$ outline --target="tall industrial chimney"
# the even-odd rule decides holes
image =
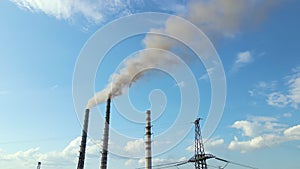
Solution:
[[[77,169],[83,169],[84,167],[84,163],[86,147],[87,135],[88,127],[89,113],[89,109],[86,109],[85,112],[84,124],[83,125],[82,136],[80,148],[79,154],[79,158],[78,162]]]
[[[41,162],[38,162],[37,169],[41,169]]]
[[[111,97],[109,96],[107,100],[106,111],[105,123],[104,130],[103,140],[102,151],[102,155],[100,169],[106,169],[107,167],[107,161],[108,145],[109,129],[110,113],[110,107],[111,101]]]
[[[146,133],[145,136],[146,134],[145,147],[146,150],[145,155],[145,169],[152,169],[152,161],[151,144],[151,134],[152,136],[151,129],[151,114],[150,110],[147,110],[146,115],[146,125],[145,129]]]

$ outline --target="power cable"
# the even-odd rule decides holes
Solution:
[[[162,164],[152,166],[152,168],[164,168],[177,167],[185,164],[189,162],[187,161],[181,161],[177,162],[174,162]],[[143,169],[146,167],[141,167],[139,168],[135,168],[138,169]]]
[[[226,160],[218,157],[214,157],[215,159],[221,161],[232,164],[247,168],[255,169],[259,169],[258,168],[243,164],[231,161]],[[223,167],[224,169],[227,165],[224,167]]]

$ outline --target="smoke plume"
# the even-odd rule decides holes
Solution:
[[[196,25],[203,31],[211,38],[234,37],[237,33],[241,33],[243,30],[255,27],[265,19],[270,12],[275,7],[280,4],[284,0],[211,0],[207,1],[194,1],[188,4],[188,8],[187,19]]]
[[[210,0],[208,1],[191,1],[187,6],[187,12],[181,15],[201,29],[205,33],[214,41],[225,37],[234,37],[237,33],[241,33],[242,30],[246,28],[253,27],[262,21],[273,7],[277,5],[282,0]],[[176,61],[171,56],[162,54],[158,52],[152,53],[141,51],[137,56],[130,58],[125,61],[124,66],[119,72],[112,75],[109,83],[105,88],[90,99],[87,105],[87,109],[105,101],[109,94],[113,97],[122,95],[131,84],[143,76],[143,73],[139,73],[146,67],[169,66],[176,66]],[[178,20],[171,16],[166,22],[164,28],[160,29],[153,29],[149,31],[153,33],[173,35],[184,39],[187,41],[196,41],[201,47],[201,39],[193,39],[193,32]],[[154,48],[158,49],[169,50],[177,45],[175,40],[158,35],[147,34],[143,41],[146,49]]]

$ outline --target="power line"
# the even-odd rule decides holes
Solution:
[[[167,168],[179,166],[183,165],[188,163],[188,161],[179,161],[177,162],[173,162],[161,164],[151,166],[153,167],[151,168]],[[141,167],[139,168],[135,168],[138,169],[143,169],[146,167]]]
[[[257,168],[252,166],[239,163],[231,161],[226,160],[218,157],[214,157],[215,159],[221,161],[232,164],[247,168],[255,169],[259,169]]]

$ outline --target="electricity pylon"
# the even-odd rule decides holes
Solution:
[[[201,133],[200,122],[201,118],[197,118],[194,122],[195,126],[195,150],[194,159],[189,160],[192,161],[194,161],[195,169],[207,169],[206,159],[213,158],[214,158],[214,156],[210,154],[205,154],[204,146]]]

